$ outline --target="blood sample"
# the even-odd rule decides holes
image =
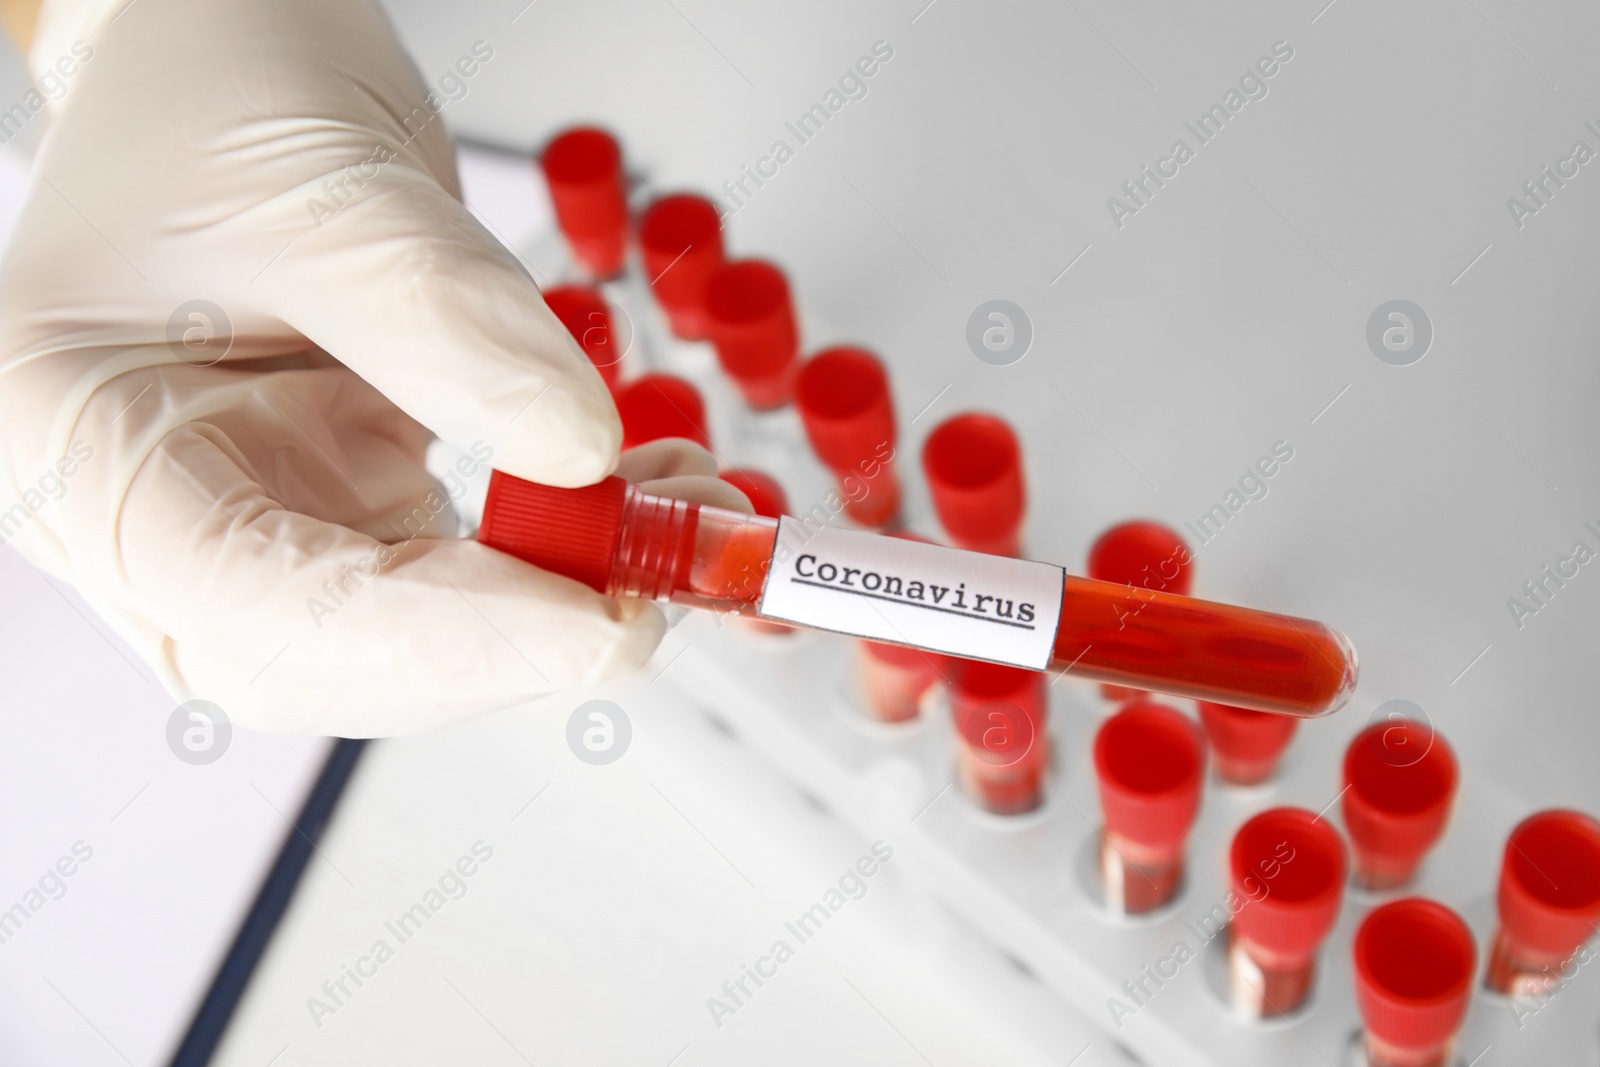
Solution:
[[[1146,520],[1135,520],[1118,524],[1105,531],[1090,549],[1087,565],[1087,577],[1132,586],[1138,589],[1150,589],[1188,595],[1192,579],[1192,558],[1185,542],[1176,532],[1161,524]],[[1120,686],[1102,685],[1102,693],[1108,700],[1121,701],[1137,698],[1142,691]]]
[[[704,307],[708,331],[720,363],[752,408],[763,410],[779,407],[792,400],[797,369],[798,331],[787,281],[779,268],[760,260],[741,260],[722,263],[709,275],[704,288]]]
[[[723,260],[723,246],[719,214],[711,202],[696,195],[678,194],[657,199],[644,213],[639,224],[639,241],[645,268],[653,290],[673,333],[684,340],[701,340],[707,336],[704,302],[706,281]]]
[[[1333,712],[1349,698],[1357,679],[1356,653],[1344,636],[1320,623],[1163,593],[1140,594],[1131,612],[1128,587],[1069,576],[1064,577],[1051,666],[1083,677],[1254,709],[1307,717]],[[608,595],[663,599],[725,611],[752,610],[759,603],[777,545],[778,521],[645,494],[616,476],[581,489],[555,489],[494,472],[478,540],[542,567],[575,578]],[[920,552],[936,552],[949,568],[967,567],[974,558],[958,550],[922,546]]]
[[[1237,785],[1256,785],[1271,777],[1297,726],[1296,718],[1249,710],[1201,700],[1198,705],[1201,722],[1209,740],[1216,774],[1225,781]]]
[[[894,465],[896,427],[886,371],[880,361],[867,350],[849,345],[826,349],[805,362],[799,374],[796,401],[806,432],[818,457],[835,474],[846,515],[863,526],[880,527],[892,524],[899,514],[900,492]]]
[[[956,660],[950,663],[952,716],[957,736],[956,779],[965,794],[975,803],[994,814],[1017,814],[1036,809],[1043,801],[1050,756],[1047,728],[1048,698],[1046,677],[1040,672],[973,660]]]
[[[1204,750],[1194,723],[1175,709],[1153,701],[1139,700],[1124,706],[1101,725],[1094,742],[1094,760],[1103,817],[1100,866],[1107,905],[1125,914],[1140,914],[1162,906],[1176,894],[1182,882],[1186,838],[1199,810],[1204,769]]]
[[[644,375],[621,387],[614,395],[624,434],[623,447],[629,448],[657,439],[676,437],[692,440],[704,447],[710,447],[704,403],[699,390],[691,383],[677,376],[653,373]]]
[[[1486,976],[1486,986],[1505,995],[1527,998],[1547,993],[1573,972],[1575,958],[1600,921],[1600,824],[1584,813],[1567,810],[1547,810],[1528,817],[1511,832],[1506,846],[1498,891],[1499,929],[1495,937]]]
[[[620,150],[615,140],[605,131],[591,127],[578,127],[563,132],[549,143],[541,160],[558,224],[577,260],[597,278],[609,278],[619,273],[624,263],[627,229],[627,213]]]
[[[781,485],[771,476],[757,470],[736,468],[723,471],[718,475],[720,479],[740,490],[750,502],[756,515],[777,518],[788,510],[787,495]],[[795,629],[787,624],[747,614],[735,616],[739,623],[752,632],[779,635],[793,634]]]
[[[1357,735],[1348,748],[1343,765],[1342,813],[1352,847],[1356,882],[1369,890],[1382,891],[1410,882],[1427,851],[1438,841],[1448,820],[1456,790],[1458,773],[1456,760],[1448,744],[1428,724],[1401,720],[1376,723]]]
[[[1230,851],[1232,889],[1229,910],[1237,906],[1231,926],[1228,957],[1230,996],[1237,1008],[1253,1017],[1266,1018],[1290,1013],[1304,1003],[1313,986],[1317,950],[1338,919],[1346,876],[1345,846],[1334,828],[1310,810],[1284,807],[1262,812],[1245,823],[1235,835]]]
[[[577,286],[557,286],[543,291],[542,295],[547,305],[578,343],[609,388],[615,390],[620,374],[620,363],[623,353],[614,336],[609,310],[601,294],[592,288]]]
[[[1362,921],[1353,942],[1356,999],[1365,1027],[1366,1067],[1447,1067],[1454,1062],[1455,1040],[1469,1005],[1476,962],[1476,949],[1471,930],[1452,910],[1434,901],[1409,897],[1377,907]]]
[[[955,546],[970,550],[1014,557],[1020,551],[1020,529],[1025,507],[1020,447],[1010,426],[996,416],[966,412],[947,419],[932,431],[923,447],[922,462],[939,520]]]

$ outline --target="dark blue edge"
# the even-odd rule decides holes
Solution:
[[[204,1067],[209,1063],[272,937],[287,910],[317,842],[322,835],[349,780],[366,742],[362,740],[337,739],[285,840],[170,1063],[170,1067]]]

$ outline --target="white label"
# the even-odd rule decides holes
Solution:
[[[1062,568],[1042,563],[949,548],[905,539],[827,527],[817,529],[787,516],[781,522],[758,613],[766,617],[835,632],[1042,671],[1050,662],[1061,608],[1064,574]]]

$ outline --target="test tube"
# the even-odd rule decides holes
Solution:
[[[1283,807],[1266,810],[1246,822],[1236,833],[1230,851],[1232,895],[1240,903],[1229,929],[1228,964],[1230,997],[1238,1010],[1255,1018],[1269,1018],[1294,1012],[1309,997],[1314,982],[1317,951],[1337,920],[1343,898],[1347,862],[1344,844],[1333,827],[1312,811]]]
[[[866,527],[883,527],[895,523],[900,509],[900,492],[894,465],[896,426],[886,370],[876,356],[864,348],[841,346],[821,351],[803,364],[798,380],[796,399],[805,430],[819,459],[834,473],[847,516]]]
[[[746,468],[734,468],[720,472],[719,478],[742,492],[750,502],[756,515],[774,518],[782,516],[788,509],[787,495],[779,482],[763,472]],[[795,632],[794,628],[782,623],[757,616],[740,614],[735,616],[739,624],[754,633],[789,635]]]
[[[642,376],[622,386],[614,395],[623,430],[623,448],[630,448],[653,440],[676,437],[691,440],[706,448],[710,447],[704,403],[699,390],[687,380],[668,374],[651,373]]]
[[[720,220],[716,207],[705,198],[690,194],[675,194],[656,200],[642,215],[639,225],[639,240],[644,266],[653,291],[673,333],[683,340],[701,340],[708,337],[704,306],[706,281],[724,259]]]
[[[549,188],[557,223],[578,262],[596,278],[605,279],[619,274],[624,264],[628,223],[620,148],[610,134],[595,127],[576,127],[559,134],[547,146],[540,162]]]
[[[1352,847],[1355,882],[1368,890],[1383,891],[1409,883],[1423,858],[1443,834],[1457,789],[1458,765],[1449,745],[1430,725],[1406,720],[1376,723],[1357,735],[1348,748],[1343,765],[1342,814]]]
[[[1519,824],[1508,837],[1497,894],[1499,924],[1486,974],[1486,986],[1511,997],[1528,998],[1549,992],[1563,980],[1561,972],[1574,966],[1573,960],[1600,922],[1600,823],[1578,811],[1556,809],[1536,813]]]
[[[1092,579],[1188,596],[1192,580],[1192,557],[1182,537],[1166,526],[1149,520],[1134,520],[1121,523],[1106,530],[1091,547],[1087,563],[1087,576]],[[1102,694],[1106,699],[1120,702],[1138,697],[1143,691],[1118,685],[1102,684]],[[1129,610],[1137,610],[1136,604]]]
[[[495,470],[491,479],[477,539],[537,566],[575,578],[610,596],[668,600],[699,608],[732,611],[758,611],[773,567],[789,581],[809,555],[780,551],[778,520],[650,494],[614,475],[587,488],[567,489],[538,485]],[[1155,592],[1131,622],[1124,610],[1131,593],[1128,587],[1065,575],[1048,666],[1088,678],[1258,710],[1304,717],[1322,716],[1342,707],[1355,688],[1359,672],[1356,652],[1344,635],[1320,622]],[[955,549],[925,544],[904,547],[922,572],[954,581],[997,562]],[[875,639],[960,656],[966,649],[938,641],[920,643],[828,625]],[[851,539],[876,539],[869,531],[834,531]]]
[[[1377,907],[1362,921],[1352,945],[1357,1005],[1363,1021],[1366,1067],[1449,1067],[1454,1061],[1455,1041],[1469,1005],[1476,962],[1476,949],[1472,933],[1458,915],[1445,906],[1424,898],[1406,898]]]
[[[1294,734],[1298,720],[1293,717],[1260,712],[1207,701],[1199,701],[1198,706],[1200,718],[1210,744],[1213,765],[1219,778],[1232,785],[1259,785],[1271,777]]]
[[[1048,692],[1044,673],[980,661],[957,660],[950,663],[952,716],[957,734],[957,780],[964,793],[977,805],[994,814],[1018,814],[1033,810],[1043,802],[1050,756],[1047,728]]]
[[[1182,886],[1186,837],[1199,811],[1204,770],[1204,751],[1195,724],[1175,709],[1148,699],[1127,704],[1103,722],[1096,736],[1093,751],[1103,819],[1100,864],[1105,899],[1109,907],[1124,914],[1142,914],[1168,903]]]
[[[945,420],[929,434],[922,452],[922,463],[939,520],[953,543],[962,549],[1016,557],[1020,550],[1020,530],[1026,505],[1020,447],[1012,428],[998,417],[980,413],[962,413]]]
[[[787,279],[777,267],[764,261],[751,259],[724,262],[712,271],[704,287],[704,306],[707,328],[721,366],[737,386],[750,408],[767,410],[783,406],[792,399],[797,371],[798,332]]]
[[[609,389],[616,390],[620,375],[620,361],[623,355],[614,335],[609,310],[602,295],[592,288],[580,286],[555,286],[541,292],[546,304],[567,329],[596,368]]]

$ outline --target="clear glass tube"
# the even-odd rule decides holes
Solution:
[[[1069,575],[1066,579],[1052,667],[1078,677],[1258,710],[1310,717],[1333,712],[1347,700],[1357,680],[1356,651],[1344,635],[1318,622]],[[663,599],[728,613],[753,612],[760,599],[779,529],[777,520],[654,496],[629,485],[623,507],[621,530],[605,590],[610,595]]]

